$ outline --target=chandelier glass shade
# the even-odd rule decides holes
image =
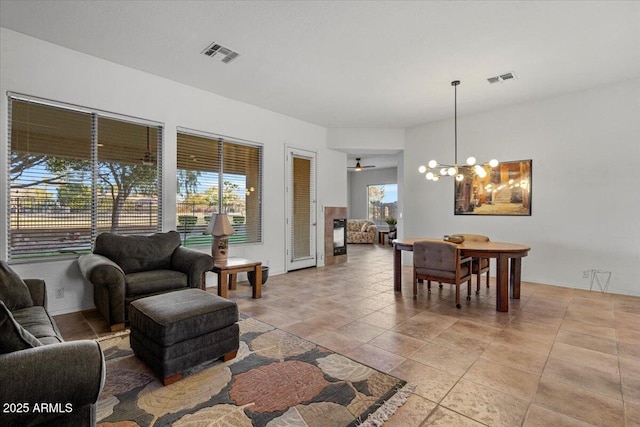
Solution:
[[[459,79],[451,82],[451,85],[454,86],[454,140],[455,144],[454,149],[454,165],[440,163],[435,160],[431,160],[426,165],[421,165],[418,170],[421,174],[425,174],[426,180],[437,181],[442,177],[453,176],[457,181],[461,181],[465,178],[461,170],[462,167],[469,168],[470,171],[480,178],[486,177],[487,173],[485,167],[495,168],[499,164],[498,160],[494,159],[484,163],[478,163],[475,157],[468,157],[465,164],[461,165],[458,164],[457,145],[457,87],[460,83]]]

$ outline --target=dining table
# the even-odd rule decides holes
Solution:
[[[527,256],[531,248],[523,244],[503,242],[494,242],[467,241],[457,244],[462,256],[478,258],[496,258],[496,312],[509,312],[509,287],[511,292],[511,298],[520,299],[521,271],[521,259]],[[402,251],[413,251],[413,245],[416,241],[433,240],[443,240],[432,238],[401,238],[393,240],[394,252],[394,290],[401,293],[402,271]]]

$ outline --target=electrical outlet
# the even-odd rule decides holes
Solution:
[[[581,277],[585,278],[589,278],[590,276],[591,270],[584,270],[583,272],[583,276]]]
[[[55,298],[58,299],[64,298],[64,288],[57,288],[55,292]]]

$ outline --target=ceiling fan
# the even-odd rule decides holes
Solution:
[[[143,158],[139,160],[142,160],[142,164],[146,166],[152,166],[156,164],[156,158],[150,151],[150,134],[149,127],[147,127],[147,150],[144,154]]]
[[[359,171],[366,168],[372,168],[376,167],[372,165],[368,165],[362,166],[360,163],[361,158],[356,158],[356,165],[354,166],[350,166],[347,168],[352,169],[356,170],[354,171]]]

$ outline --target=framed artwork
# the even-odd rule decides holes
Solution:
[[[495,215],[518,216],[531,216],[531,208],[532,160],[502,162],[494,168],[485,165],[486,176],[482,177],[475,173],[474,168],[466,166],[458,168],[464,177],[461,181],[455,181],[454,215]]]

